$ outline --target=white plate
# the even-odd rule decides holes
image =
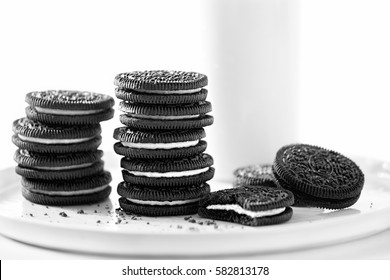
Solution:
[[[115,210],[118,206],[115,188],[109,200],[102,203],[88,206],[66,207],[48,207],[30,203],[21,197],[19,179],[11,168],[0,172],[0,233],[13,239],[31,244],[50,248],[91,253],[110,254],[121,256],[146,257],[189,257],[256,254],[294,250],[343,242],[371,235],[390,227],[390,164],[370,159],[356,159],[366,176],[366,182],[361,196],[358,202],[350,208],[336,211],[323,210],[312,208],[295,208],[291,221],[283,224],[256,228],[218,221],[211,223],[197,215],[192,215],[195,222],[184,219],[184,216],[158,218],[129,216]],[[212,190],[229,187],[229,183],[211,182]],[[69,217],[60,217],[59,212],[65,212]],[[76,213],[82,209],[86,214]]]

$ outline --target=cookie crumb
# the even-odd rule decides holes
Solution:
[[[196,220],[192,218],[187,221],[191,223],[196,223]]]
[[[44,216],[48,216],[48,213],[44,213]]]
[[[182,226],[181,225],[177,225],[178,230],[179,229],[182,229]]]
[[[188,220],[192,218],[192,216],[188,216],[184,217],[184,220]]]
[[[85,212],[81,209],[82,210],[78,210],[77,213],[78,214],[85,214]]]
[[[31,217],[33,217],[35,216],[31,213],[29,213],[30,218]]]
[[[96,223],[101,223],[101,221],[99,220],[97,220]]]
[[[63,217],[68,217],[68,215],[64,212],[60,212],[59,215]]]
[[[97,210],[94,210],[94,213],[98,213]]]

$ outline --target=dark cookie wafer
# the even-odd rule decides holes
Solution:
[[[337,152],[316,146],[303,144],[295,144],[282,147],[277,153],[273,167],[274,175],[281,187],[290,190],[296,197],[295,206],[307,206],[334,209],[339,209],[351,206],[358,200],[364,184],[364,174],[360,169],[353,161]]]
[[[127,182],[132,184],[149,186],[162,187],[174,187],[184,185],[188,185],[199,184],[210,180],[214,177],[215,170],[213,167],[209,167],[206,171],[199,174],[187,176],[175,177],[157,177],[137,176],[132,174],[126,170],[122,170],[123,179]]]
[[[69,144],[45,144],[29,142],[21,140],[17,135],[12,135],[12,141],[15,145],[21,149],[25,149],[32,152],[43,153],[61,153],[61,154],[65,153],[84,152],[93,151],[97,149],[100,145],[102,140],[100,136],[94,138],[90,140],[81,143]]]
[[[150,159],[177,158],[189,157],[198,154],[202,153],[206,150],[207,146],[206,141],[199,141],[199,143],[193,146],[188,147],[184,148],[160,149],[149,149],[131,148],[124,146],[119,142],[114,144],[114,150],[117,154],[132,158]]]
[[[71,126],[65,127],[55,126],[51,126],[26,118],[17,119],[13,124],[13,130],[15,134],[12,138],[13,143],[20,148],[42,153],[62,153],[86,151],[90,151],[95,149],[101,144],[101,127],[99,124],[84,126]]]
[[[22,195],[28,200],[36,204],[49,205],[59,206],[76,205],[90,204],[97,203],[103,201],[108,198],[112,190],[113,189],[109,186],[104,189],[100,191],[93,193],[85,195],[64,196],[60,196],[52,195],[50,196],[33,192],[25,188],[22,188]]]
[[[129,116],[123,113],[120,117],[120,122],[125,125],[134,129],[149,130],[183,130],[201,128],[212,125],[214,121],[213,116],[209,115],[201,115],[197,118],[174,120],[168,120],[148,119],[133,117]]]
[[[214,168],[211,167],[213,160],[211,156],[207,154],[202,154],[186,158],[159,160],[145,160],[122,158],[121,163],[123,177],[125,181],[133,184],[140,185],[151,186],[172,187],[184,185],[189,185],[198,184],[210,180],[214,175]]]
[[[210,192],[210,187],[206,183],[195,185],[166,188],[160,187],[154,188],[129,184],[125,182],[121,182],[118,186],[118,194],[122,197],[119,201],[122,208],[127,212],[150,216],[186,215],[196,213],[198,208],[198,201],[208,193]]]
[[[100,160],[92,164],[78,168],[66,169],[55,169],[50,170],[31,167],[27,167],[19,165],[15,167],[15,172],[20,175],[26,178],[48,180],[66,180],[79,178],[91,176],[97,174],[102,173],[104,166],[104,162]]]
[[[117,75],[114,80],[114,84],[120,88],[131,89],[137,91],[152,93],[170,93],[168,94],[177,93],[181,94],[184,93],[191,93],[199,90],[208,84],[207,76],[203,74],[195,72],[174,71],[160,70],[152,70],[148,71],[135,71],[127,73],[122,73]]]
[[[103,94],[84,91],[62,90],[49,90],[45,91],[39,91],[31,92],[26,95],[26,101],[30,106],[26,108],[27,117],[33,120],[40,121],[48,124],[69,125],[95,124],[112,118],[114,114],[112,107],[114,104],[114,99],[110,96]]]
[[[133,130],[127,127],[121,127],[114,130],[114,138],[120,141],[114,145],[115,152],[126,157],[141,158],[151,159],[156,158],[171,158],[186,157],[201,153],[205,150],[207,145],[205,141],[199,141],[206,136],[204,129],[184,130],[160,131],[149,131]]]
[[[288,221],[292,215],[292,208],[290,207],[294,201],[294,197],[292,193],[286,190],[265,186],[261,187],[257,186],[247,186],[243,187],[222,190],[210,193],[203,198],[199,204],[199,215],[204,218],[221,220],[251,226],[258,226],[276,224]]]
[[[206,89],[202,89],[201,91],[190,94],[160,94],[144,93],[120,88],[116,88],[115,91],[116,97],[122,100],[132,102],[134,103],[170,105],[175,104],[185,104],[194,103],[206,100],[208,91]]]
[[[81,166],[90,165],[100,160],[103,155],[103,151],[97,150],[90,152],[77,153],[55,154],[44,154],[32,152],[24,149],[18,149],[14,155],[14,160],[21,166],[40,169],[51,169],[55,168],[62,169],[66,166],[68,169],[77,168],[81,165]]]
[[[26,107],[25,112],[26,110],[26,116],[31,119],[34,120],[49,124],[58,125],[67,125],[65,126],[74,125],[78,125],[95,124],[111,119],[114,115],[114,109],[109,109],[97,114],[75,115],[67,115],[47,114],[39,113],[35,108],[31,107]]]
[[[51,205],[65,205],[78,204],[93,203],[99,200],[105,199],[111,191],[109,184],[111,181],[111,174],[106,171],[98,175],[71,180],[47,180],[29,179],[22,177],[23,194],[25,198],[35,203]]]
[[[233,173],[235,177],[235,184],[239,186],[246,185],[262,185],[273,186],[277,187],[276,181],[273,174],[272,169],[272,165],[268,164],[254,164],[242,167],[236,169]]]
[[[175,118],[179,120],[183,118],[185,119],[195,115],[202,115],[211,112],[212,108],[211,103],[207,101],[203,101],[195,103],[188,104],[174,105],[154,105],[134,103],[126,102],[122,101],[119,105],[119,109],[127,115],[130,116],[142,118],[153,118],[151,117],[160,118],[163,120],[167,120],[170,118]]]

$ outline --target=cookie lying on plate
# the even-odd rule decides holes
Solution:
[[[292,193],[286,190],[265,186],[245,186],[236,188],[222,190],[210,193],[203,198],[199,203],[199,207],[198,214],[202,217],[210,219],[220,220],[237,223],[250,226],[259,226],[277,224],[288,221],[292,216],[293,211],[291,207],[294,201],[294,197]]]
[[[28,118],[48,124],[65,125],[79,125],[94,124],[111,119],[114,115],[114,111],[112,108],[114,104],[114,100],[111,96],[103,94],[84,91],[64,90],[48,90],[44,91],[37,91],[28,93],[25,100],[30,106],[26,108],[26,114]]]
[[[208,183],[203,183],[195,185],[165,188],[163,187],[149,187],[133,185],[122,181],[118,186],[117,192],[121,197],[119,203],[122,209],[126,212],[149,216],[161,216],[184,215],[193,214],[197,213],[199,200],[211,191]]]
[[[277,153],[273,166],[273,172],[280,186],[290,191],[294,194],[295,200],[294,206],[315,207],[331,209],[339,209],[348,207],[352,205],[359,199],[364,183],[364,174],[356,164],[350,159],[334,151],[316,146],[303,144],[295,144],[282,147]]]

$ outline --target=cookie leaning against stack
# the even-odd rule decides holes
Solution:
[[[104,170],[104,164],[102,160],[103,152],[97,149],[101,143],[101,126],[98,122],[112,118],[114,101],[112,97],[103,94],[81,91],[56,91],[51,90],[27,93],[26,100],[30,106],[26,108],[27,118],[22,118],[14,121],[12,141],[18,148],[13,158],[18,164],[15,169],[16,173],[22,176],[22,194],[28,200],[35,203],[47,205],[67,205],[93,203],[103,200],[108,197],[111,191],[109,184],[111,180],[111,174]]]
[[[124,211],[151,216],[183,215],[197,213],[198,203],[203,196],[210,192],[210,188],[206,182],[214,177],[213,158],[205,152],[208,143],[202,139],[206,136],[204,127],[213,124],[213,117],[207,114],[212,110],[210,102],[206,101],[207,91],[204,87],[208,84],[207,75],[194,72],[172,71],[159,70],[157,71],[137,71],[119,74],[115,78],[114,83],[117,87],[115,91],[117,97],[122,100],[119,105],[119,109],[124,113],[120,117],[120,122],[126,126],[115,129],[114,138],[119,141],[114,144],[114,149],[117,154],[124,156],[121,161],[122,172],[124,181],[120,183],[117,190],[120,196],[119,202]]]

